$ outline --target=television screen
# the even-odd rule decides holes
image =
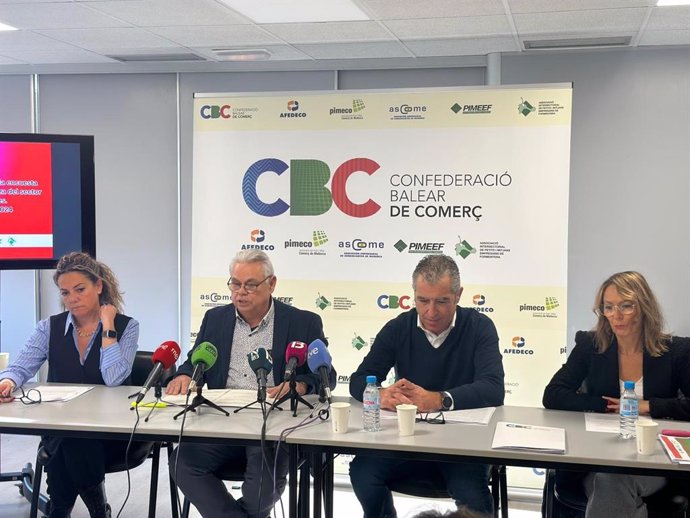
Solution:
[[[95,255],[94,137],[90,136],[0,133],[0,269],[53,269],[61,256],[72,251],[85,251]]]

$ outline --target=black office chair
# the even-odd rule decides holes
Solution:
[[[567,477],[559,477],[561,480],[556,481],[556,470],[547,469],[542,510],[542,518],[584,518],[587,502],[587,497],[584,491],[581,476]],[[688,514],[688,491],[687,484],[682,481],[671,479],[668,485],[656,493],[643,499],[647,505],[649,518],[686,518]]]
[[[431,463],[412,478],[406,478],[393,481],[388,484],[391,491],[402,494],[425,498],[452,498],[445,486],[445,482],[440,471],[434,468]],[[501,518],[508,518],[507,476],[505,466],[492,465],[489,480],[494,506],[494,517],[498,518],[500,508]]]
[[[131,445],[127,461],[123,458],[106,460],[106,473],[113,473],[120,472],[135,468],[144,463],[148,458],[152,458],[152,466],[150,488],[148,518],[155,518],[156,501],[160,456],[161,442],[135,441]],[[49,455],[40,443],[37,455],[35,474],[31,469],[23,479],[19,492],[31,502],[30,518],[37,518],[39,510],[45,515],[50,514],[50,501],[48,497],[40,493],[40,488],[43,469],[49,459]],[[152,361],[153,351],[137,351],[134,360],[130,377],[130,383],[136,386],[144,384],[152,368]],[[173,513],[173,518],[178,518],[177,505],[177,495],[173,481],[170,479],[170,490]],[[174,364],[163,372],[160,379],[164,386],[174,375],[177,369]],[[169,458],[173,448],[172,443],[165,443]]]

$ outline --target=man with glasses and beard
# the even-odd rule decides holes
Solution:
[[[415,404],[428,422],[441,423],[439,411],[498,406],[504,403],[504,374],[495,326],[487,316],[472,309],[458,306],[462,290],[458,268],[454,260],[446,255],[431,255],[422,259],[413,272],[412,281],[416,307],[389,321],[377,335],[371,349],[350,379],[350,393],[357,400],[362,400],[368,374],[376,377],[379,384],[385,380],[391,368],[395,368],[397,381],[389,387],[380,389],[381,409],[394,410],[398,404]],[[492,514],[493,503],[488,486],[490,466],[482,464],[436,463],[357,455],[350,464],[350,475],[353,489],[363,508],[365,518],[391,518],[397,516],[388,484],[397,479],[416,478],[431,469],[439,470],[446,484],[446,488],[457,504],[482,513]]]
[[[218,360],[206,373],[205,379],[209,388],[257,389],[256,377],[248,362],[247,354],[261,346],[271,353],[273,360],[273,380],[276,385],[267,389],[269,398],[279,398],[290,390],[287,383],[282,383],[286,365],[285,356],[287,345],[294,340],[309,344],[316,339],[325,340],[321,319],[318,315],[283,304],[272,297],[277,281],[271,261],[263,251],[247,250],[238,252],[231,263],[228,284],[233,304],[216,307],[206,312],[195,342],[195,348],[208,341],[218,349]],[[170,472],[182,491],[204,518],[267,518],[274,503],[285,488],[288,465],[287,453],[281,451],[278,455],[274,494],[273,467],[272,458],[262,466],[262,452],[260,447],[247,447],[218,444],[185,443],[172,458]],[[246,466],[242,488],[242,498],[235,500],[228,492],[220,475],[231,467]],[[177,375],[168,385],[166,393],[174,395],[188,392],[193,368],[191,361],[193,348]],[[296,368],[296,389],[299,395],[318,393],[319,377],[311,373],[306,364]],[[336,382],[335,369],[331,369],[329,376],[330,387],[334,389]]]

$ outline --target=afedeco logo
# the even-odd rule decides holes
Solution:
[[[511,342],[511,347],[503,349],[503,354],[520,355],[533,355],[535,351],[527,347],[526,348],[527,343],[524,337],[520,336],[513,336]]]

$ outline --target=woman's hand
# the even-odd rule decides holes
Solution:
[[[603,399],[607,401],[607,405],[606,410],[607,413],[619,413],[620,409],[620,402],[619,398],[608,397],[606,396],[602,396]]]
[[[278,399],[289,392],[289,383],[284,382],[276,386],[267,388],[267,394],[269,398]],[[301,396],[306,394],[308,387],[306,383],[302,382],[297,382],[295,386],[297,393]]]
[[[103,325],[103,329],[114,329],[114,320],[117,313],[117,309],[113,305],[109,304],[105,304],[100,306],[100,319]]]
[[[14,382],[7,378],[0,381],[0,403],[5,403],[13,401],[14,397],[11,395],[13,391],[16,387]]]

